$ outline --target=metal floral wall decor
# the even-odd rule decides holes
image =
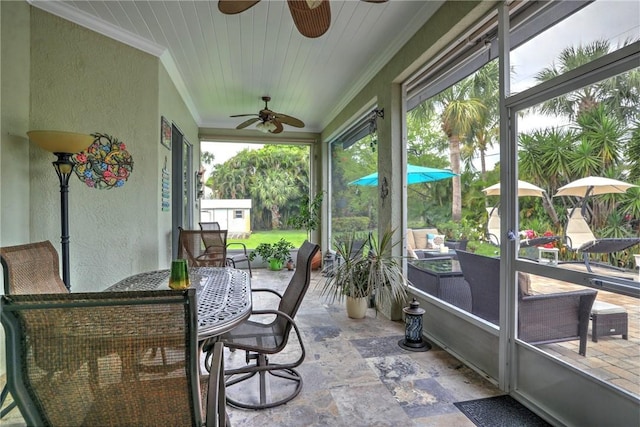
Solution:
[[[87,186],[98,189],[109,189],[123,186],[132,172],[133,168],[133,160],[130,154],[126,149],[125,143],[120,141],[115,137],[106,134],[98,133],[93,133],[94,141],[85,151],[73,155],[72,159],[75,164],[74,169],[77,175]]]

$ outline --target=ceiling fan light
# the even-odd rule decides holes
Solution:
[[[272,121],[269,121],[265,123],[265,127],[267,128],[267,132],[271,132],[278,128],[277,127]]]
[[[322,2],[322,0],[306,0],[307,6],[308,4],[309,9],[314,9],[320,6]]]
[[[259,132],[267,133],[269,132],[269,128],[267,124],[267,122],[261,122],[256,125],[257,130],[261,131]]]

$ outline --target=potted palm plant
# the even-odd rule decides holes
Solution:
[[[360,251],[358,245],[354,245],[355,239],[353,233],[343,241],[336,244],[336,250],[338,255],[342,260],[340,265],[334,270],[334,274],[326,279],[320,293],[333,301],[346,299],[347,315],[351,318],[364,318],[369,300],[373,299],[375,308],[384,307],[390,307],[395,303],[403,303],[406,298],[407,280],[402,268],[400,258],[391,255],[393,230],[387,229],[379,239],[371,236],[367,251]]]
[[[294,248],[293,244],[282,237],[280,240],[275,243],[260,243],[249,255],[248,257],[252,262],[258,254],[262,259],[268,263],[271,270],[278,271],[282,269],[284,264],[290,259],[291,255],[290,251]]]
[[[324,193],[320,191],[311,201],[308,195],[305,195],[302,200],[298,214],[293,216],[288,219],[287,223],[291,226],[297,229],[306,229],[308,238],[310,238],[311,232],[319,227],[321,219],[321,210]],[[312,261],[312,269],[315,270],[320,267],[322,260],[322,251],[318,251],[315,255]]]

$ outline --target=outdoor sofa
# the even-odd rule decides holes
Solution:
[[[597,291],[591,289],[547,294],[531,294],[529,275],[522,273],[519,275],[518,298],[518,338],[533,345],[576,340],[580,341],[579,354],[585,356],[591,308],[596,298]],[[457,250],[458,258],[465,280],[470,286],[473,314],[495,324],[499,324],[500,259]]]

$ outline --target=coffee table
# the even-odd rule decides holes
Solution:
[[[471,311],[471,293],[469,285],[465,280],[458,261],[454,259],[446,257],[447,258],[431,258],[410,260],[408,264],[408,278],[412,286],[431,295],[460,308],[466,311]]]

